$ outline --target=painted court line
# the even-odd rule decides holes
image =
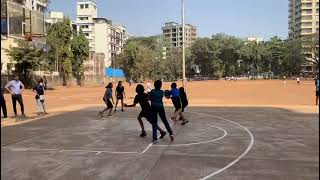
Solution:
[[[81,152],[94,153],[99,154],[103,153],[116,154],[137,154],[140,152],[129,152],[113,151],[97,150],[81,150],[65,149],[49,149],[33,148],[16,148],[4,147],[0,147],[3,149],[8,149],[12,151],[18,151],[22,152],[33,151],[51,151],[68,152]]]
[[[249,130],[245,127],[240,124],[237,123],[233,121],[220,117],[203,113],[195,112],[190,112],[196,114],[205,115],[211,117],[212,117],[229,122],[241,127],[242,128],[249,134],[250,138],[250,143],[246,150],[238,157],[233,161],[224,167],[200,179],[201,180],[206,180],[213,177],[214,176],[220,173],[229,168],[235,164],[240,160],[249,152],[253,145],[254,141],[254,137],[250,130]]]
[[[140,154],[144,154],[153,144],[154,143],[150,143]]]
[[[223,129],[219,127],[214,126],[204,125],[206,126],[219,129],[219,130],[223,131],[224,134],[220,137],[212,140],[200,142],[193,143],[179,144],[162,145],[152,145],[155,146],[173,146],[177,147],[182,146],[189,146],[203,144],[211,143],[212,142],[217,141],[224,138],[228,133]],[[192,124],[202,125],[203,124],[193,123]]]

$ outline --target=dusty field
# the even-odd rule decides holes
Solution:
[[[301,109],[302,108],[316,112],[317,108],[315,105],[315,87],[313,81],[304,81],[298,86],[295,81],[288,81],[286,87],[281,80],[263,81],[240,81],[236,82],[220,80],[222,81],[212,81],[188,82],[187,86],[187,90],[190,106],[265,106]],[[98,86],[94,87],[74,87],[68,88],[60,87],[53,90],[46,91],[46,101],[48,112],[55,111],[62,111],[68,107],[79,105],[103,105],[102,98],[105,90],[103,86]],[[36,110],[36,102],[34,98],[34,93],[30,90],[25,90],[23,94],[23,98],[25,106],[25,110],[28,117],[35,116]],[[125,102],[131,103],[135,95],[135,84],[130,87],[126,84],[125,85],[126,98]],[[5,94],[9,116],[13,116],[12,103],[11,98],[9,94]],[[170,83],[165,83],[163,89],[170,89]],[[171,105],[170,101],[166,100],[166,105]],[[17,104],[18,114],[20,113],[20,108]]]

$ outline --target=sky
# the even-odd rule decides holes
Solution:
[[[286,38],[288,33],[288,0],[185,0],[185,22],[197,26],[198,34],[199,37],[210,37],[214,34],[222,32],[226,34],[238,37],[260,37],[266,40],[274,36],[278,36],[282,38]],[[101,17],[112,20],[113,23],[119,23],[125,25],[129,34],[136,36],[147,36],[161,34],[161,28],[165,22],[181,22],[181,7],[180,0],[97,0],[98,17]],[[49,10],[56,11],[62,11],[74,21],[76,16],[76,4],[77,0],[51,0],[51,4],[49,4]]]

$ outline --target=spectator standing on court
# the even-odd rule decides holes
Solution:
[[[16,102],[17,100],[20,105],[22,116],[25,117],[24,110],[24,106],[22,97],[22,93],[25,87],[24,86],[22,82],[20,81],[18,76],[15,76],[14,80],[9,81],[5,87],[12,95],[12,98],[13,108],[15,116],[17,116]]]
[[[1,98],[0,96],[1,103],[1,107],[3,114],[3,118],[7,118],[7,113],[6,102],[4,96],[4,90],[5,90],[1,85]]]
[[[118,83],[118,87],[117,85],[115,93],[116,97],[116,99],[115,108],[114,110],[115,112],[118,104],[119,99],[121,102],[121,111],[124,111],[123,107],[124,105],[123,100],[125,95],[124,88],[122,84],[122,81],[119,81]]]
[[[319,77],[316,77],[315,83],[316,89],[316,105],[320,105],[318,104],[319,102]]]
[[[150,96],[150,93],[152,89],[151,84],[149,79],[146,85],[146,91],[148,96]]]
[[[44,113],[47,114],[45,104],[45,98],[44,93],[46,89],[46,87],[43,83],[43,79],[40,79],[38,83],[33,89],[34,92],[36,92],[36,96],[35,97],[37,104],[37,114],[40,115],[41,111],[41,106],[42,108]]]

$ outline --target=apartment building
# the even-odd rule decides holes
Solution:
[[[319,32],[319,0],[289,0],[289,38],[292,39],[296,38],[300,38],[304,36],[310,35],[314,33]]]
[[[289,21],[288,28],[289,26],[288,32],[289,30],[289,39],[303,38],[319,32],[319,0],[289,0],[289,16],[288,14]],[[318,67],[312,63],[304,63],[301,70],[304,74],[313,74],[318,71],[319,71]],[[315,54],[309,53],[305,54],[308,56],[315,56]]]
[[[50,12],[49,12],[47,16],[45,18],[45,22],[48,24],[53,24],[58,22],[62,22],[64,18],[64,16],[63,12],[60,12],[52,11]]]
[[[182,33],[182,24],[179,24],[175,22],[169,22],[164,24],[166,25],[163,27],[162,28],[163,35],[165,39],[169,42],[170,42],[171,48],[178,47],[182,47],[183,42]],[[185,47],[190,47],[195,41],[197,37],[197,28],[194,26],[189,24],[185,24],[185,36],[184,44],[185,42]]]
[[[109,36],[111,56],[112,59],[115,58],[116,55],[121,53],[124,45],[128,38],[126,34],[126,28],[122,25],[118,24],[116,25],[110,26],[109,32]]]
[[[92,29],[94,25],[94,18],[97,18],[97,12],[96,1],[94,0],[78,0],[77,3],[77,13],[76,17],[77,31],[80,31],[80,28],[86,36],[89,42],[90,51],[95,51],[94,42],[94,38],[93,40],[94,34],[92,31]]]
[[[45,12],[47,9],[48,0],[24,0],[25,2],[25,6],[29,9],[34,10],[32,11]]]
[[[121,25],[113,25],[111,20],[105,19],[106,18],[97,17],[97,8],[95,0],[77,0],[77,18],[74,24],[76,24],[77,32],[81,29],[87,38],[89,42],[90,53],[89,60],[85,62],[85,66],[87,70],[85,74],[90,75],[97,75],[93,69],[96,69],[95,65],[96,63],[96,55],[99,54],[100,59],[103,57],[104,64],[102,68],[109,67],[111,66],[115,56],[121,52],[127,38],[126,32],[126,28]]]

